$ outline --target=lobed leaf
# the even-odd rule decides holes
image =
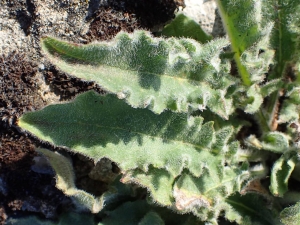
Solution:
[[[148,170],[149,164],[157,168],[164,168],[175,177],[179,175],[184,168],[189,168],[193,175],[197,177],[201,175],[203,166],[209,161],[221,160],[221,156],[214,155],[215,150],[210,148],[215,142],[215,134],[212,121],[203,124],[203,118],[199,117],[191,117],[187,119],[187,114],[178,114],[167,111],[158,116],[147,109],[134,109],[129,106],[123,101],[118,99],[114,95],[101,96],[93,92],[87,92],[77,97],[75,101],[65,104],[51,105],[40,111],[26,114],[19,119],[19,126],[34,134],[39,138],[55,145],[66,146],[74,151],[90,157],[97,161],[104,157],[107,157],[118,163],[121,168],[125,171],[136,168],[140,168],[144,171]],[[203,159],[202,162],[197,159]]]
[[[154,201],[161,205],[173,208],[180,212],[191,212],[205,220],[216,220],[221,210],[216,212],[214,208],[228,196],[240,190],[241,184],[252,175],[247,171],[239,169],[236,165],[225,158],[232,158],[238,150],[237,142],[229,143],[231,137],[234,132],[232,127],[226,126],[215,132],[212,122],[203,123],[203,118],[190,116],[169,111],[164,112],[158,115],[146,109],[134,109],[121,100],[112,95],[101,96],[93,92],[88,92],[78,96],[74,101],[66,104],[51,105],[40,111],[28,113],[22,116],[19,121],[19,126],[34,134],[39,138],[52,144],[67,147],[73,151],[87,156],[96,162],[105,157],[117,163],[124,175],[122,182],[134,182],[148,189]],[[192,202],[188,204],[182,203],[182,201]]]
[[[109,43],[98,43],[81,46],[60,41],[49,37],[42,39],[42,48],[44,53],[51,61],[63,71],[77,77],[90,81],[94,81],[102,87],[110,92],[118,94],[119,98],[124,98],[128,103],[134,107],[144,108],[147,107],[156,113],[160,113],[167,109],[170,109],[177,112],[187,112],[190,105],[204,109],[207,107],[213,112],[225,119],[233,112],[232,99],[226,96],[226,91],[229,86],[233,85],[236,81],[226,73],[226,70],[228,62],[222,61],[219,56],[223,48],[228,45],[227,39],[218,39],[203,45],[191,39],[181,39],[171,38],[166,40],[159,38],[153,38],[147,33],[142,31],[138,31],[131,35],[124,33],[119,33],[113,42]]]

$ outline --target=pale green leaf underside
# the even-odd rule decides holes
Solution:
[[[297,157],[294,152],[290,152],[290,153],[283,154],[274,164],[271,174],[271,179],[270,190],[273,195],[281,197],[288,191],[288,182],[291,175],[296,165],[297,161]]]
[[[104,200],[105,194],[101,197],[96,197],[84,191],[77,188],[75,184],[75,178],[72,165],[69,159],[59,153],[55,153],[45,149],[40,148],[36,150],[46,156],[49,160],[56,174],[56,187],[65,193],[64,194],[73,198],[80,208],[89,209],[93,213],[98,213],[104,206]]]
[[[168,39],[152,38],[147,32],[137,31],[132,35],[121,33],[110,43],[98,43],[81,46],[60,41],[49,37],[42,39],[42,49],[51,62],[57,66],[63,71],[80,78],[90,81],[94,81],[107,90],[116,94],[121,98],[125,98],[128,103],[135,107],[143,108],[147,107],[156,113],[160,113],[166,109],[181,112],[187,112],[189,105],[197,106],[203,109],[207,106],[211,111],[226,119],[233,111],[231,98],[225,97],[227,88],[234,83],[233,79],[226,73],[228,67],[227,63],[221,61],[219,55],[224,47],[230,43],[225,39],[218,39],[203,45],[191,39],[180,39],[172,38]]]

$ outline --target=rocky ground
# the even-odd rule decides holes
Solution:
[[[39,109],[49,104],[72,99],[76,95],[81,92],[92,89],[102,92],[101,88],[91,83],[84,82],[60,72],[41,55],[39,41],[41,37],[48,35],[83,44],[98,40],[111,40],[120,30],[132,32],[136,29],[146,29],[154,33],[163,27],[163,25],[172,19],[177,11],[182,9],[200,23],[204,29],[215,36],[222,35],[221,23],[215,11],[216,7],[214,1],[176,0],[88,0],[0,0],[0,156],[0,224],[4,224],[7,218],[16,215],[23,215],[34,214],[53,219],[66,207],[72,207],[72,201],[55,188],[55,181],[51,170],[45,171],[37,166],[43,162],[42,158],[35,153],[35,147],[41,146],[53,149],[53,147],[39,141],[20,131],[16,124],[17,119],[25,112]],[[86,159],[73,155],[73,161],[76,172],[78,186],[96,194],[102,193],[105,189],[105,180],[94,179],[93,170],[94,164]],[[96,166],[106,170],[110,162],[103,161]],[[113,173],[118,173],[117,168],[113,165],[109,167]]]

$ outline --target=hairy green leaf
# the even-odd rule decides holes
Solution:
[[[289,70],[299,59],[299,47],[300,41],[299,37],[300,33],[300,21],[299,23],[300,2],[292,0],[269,0],[265,2],[267,7],[263,7],[265,19],[274,21],[274,27],[271,38],[272,48],[276,51],[275,58],[276,63],[273,69],[269,71],[268,78],[270,80],[278,78],[281,79],[286,79]],[[297,106],[290,103],[288,98],[282,105],[278,123],[283,123],[298,119],[299,117],[296,112],[299,110]],[[272,94],[268,102],[267,102],[265,115],[268,120],[269,127],[272,127],[272,122],[278,111],[276,110],[279,100],[281,89],[278,89],[278,91]]]
[[[295,84],[294,84],[290,86],[285,95],[286,98],[281,108],[279,118],[278,123],[284,123],[289,122],[298,121],[299,117],[300,103],[300,88]]]
[[[271,209],[268,209],[267,204],[264,199],[260,196],[255,194],[247,194],[243,196],[237,194],[229,197],[226,201],[231,207],[227,211],[226,218],[231,221],[238,221],[238,224],[249,225],[257,224],[264,225],[281,225],[278,215],[278,213],[275,208]]]
[[[247,0],[243,1],[229,0],[217,0],[219,11],[223,21],[224,26],[230,39],[232,51],[235,52],[234,58],[244,85],[249,86],[254,82],[260,82],[265,78],[264,74],[268,71],[269,66],[272,62],[274,51],[269,48],[269,39],[273,27],[272,22],[264,20],[263,12],[264,2],[260,0]]]
[[[278,123],[285,123],[289,122],[298,121],[299,117],[300,105],[297,105],[288,100],[285,100],[283,104],[282,109],[281,108],[280,113]]]
[[[209,41],[213,38],[205,32],[202,29],[199,24],[185,15],[181,13],[180,13],[178,14],[177,14],[175,19],[170,23],[166,25],[162,31],[162,35],[169,37],[183,37],[195,39],[201,43],[204,43]]]
[[[167,111],[158,116],[147,109],[136,109],[129,107],[124,101],[117,99],[114,95],[101,96],[93,92],[87,92],[77,97],[75,101],[65,104],[51,105],[40,111],[26,114],[19,121],[19,125],[23,128],[34,134],[41,139],[60,146],[66,146],[97,161],[103,157],[107,157],[118,163],[121,168],[126,171],[131,169],[138,168],[147,171],[150,164],[157,168],[164,168],[174,176],[178,176],[184,168],[188,168],[194,176],[200,176],[204,165],[209,161],[221,160],[221,156],[215,155],[219,150],[210,148],[215,142],[216,137],[212,122],[203,123],[203,118],[199,117],[193,117],[187,118],[187,114],[177,114]],[[197,161],[202,158],[204,162]]]
[[[215,132],[212,122],[203,123],[203,117],[194,117],[168,111],[158,115],[146,109],[134,109],[121,100],[112,95],[101,96],[93,92],[88,92],[78,96],[74,101],[66,104],[51,105],[40,111],[26,114],[19,119],[19,126],[27,130],[43,140],[59,146],[65,146],[98,162],[103,157],[110,159],[118,164],[124,175],[122,182],[134,182],[148,189],[154,201],[161,205],[171,207],[181,212],[192,212],[196,215],[207,220],[214,220],[219,216],[218,211],[211,216],[211,212],[218,202],[223,201],[228,196],[240,190],[242,184],[251,174],[246,170],[242,170],[224,159],[234,157],[238,147],[237,142],[229,143],[230,138],[234,132],[232,127],[226,126]],[[189,171],[187,174],[182,171]],[[194,183],[194,187],[189,184]]]
[[[300,41],[299,37],[300,31],[300,18],[299,20],[300,12],[300,2],[292,0],[280,0],[272,1],[274,0],[269,0],[265,3],[269,6],[264,8],[265,12],[266,19],[273,20],[275,23],[275,28],[272,35],[272,46],[276,52],[275,56],[276,62],[276,66],[274,71],[270,74],[270,78],[279,78],[283,77],[288,64],[292,63],[299,60],[299,45]]]
[[[161,217],[156,213],[151,211],[147,213],[142,219],[139,223],[138,225],[151,225],[155,224],[159,225],[163,225],[165,224]]]
[[[79,208],[83,208],[88,209],[93,213],[98,213],[103,208],[104,204],[104,195],[100,197],[96,197],[82,190],[78,189],[75,185],[75,179],[73,171],[73,167],[69,159],[59,153],[55,153],[45,149],[40,148],[36,150],[46,156],[50,162],[56,174],[56,187],[64,192],[65,195],[72,197]]]
[[[288,182],[298,160],[297,155],[293,152],[288,152],[280,157],[274,164],[272,170],[271,174],[271,178],[270,191],[271,191],[273,195],[281,197],[288,191]]]
[[[283,133],[275,131],[273,132],[266,133],[263,137],[262,147],[265,151],[266,150],[272,151],[278,153],[282,153],[286,152],[289,148],[289,137]]]
[[[201,221],[198,221],[193,217],[189,215],[177,215],[168,210],[147,204],[147,202],[143,200],[139,200],[132,202],[127,202],[121,205],[113,211],[108,211],[107,216],[97,225],[143,225],[150,224],[148,225],[165,224],[191,225],[202,225]]]
[[[221,61],[219,56],[223,48],[228,45],[227,39],[218,39],[202,45],[191,39],[177,39],[173,38],[165,40],[157,38],[153,38],[146,32],[138,31],[131,35],[120,33],[112,43],[100,43],[81,46],[60,41],[49,37],[42,39],[42,48],[49,59],[63,71],[85,80],[94,81],[107,90],[117,94],[119,98],[123,98],[134,107],[148,108],[156,113],[160,113],[166,109],[181,112],[187,112],[189,105],[202,109],[208,108],[215,113],[226,119],[233,112],[232,99],[226,96],[226,92],[227,88],[236,82],[227,73],[228,62]]]
[[[283,224],[288,225],[298,225],[300,220],[300,202],[298,202],[298,203],[290,207],[286,208],[280,213],[280,217]]]

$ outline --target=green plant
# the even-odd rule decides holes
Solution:
[[[179,224],[218,224],[221,218],[240,224],[297,224],[300,195],[296,188],[288,186],[289,182],[299,182],[299,148],[297,143],[299,112],[299,65],[300,3],[293,0],[268,0],[264,1],[242,0],[217,0],[218,6],[229,39],[221,38],[213,40],[186,17],[179,15],[162,33],[166,35],[191,37],[197,39],[179,38],[155,38],[143,31],[137,31],[133,34],[120,33],[111,43],[97,43],[81,46],[46,37],[41,40],[43,52],[52,63],[65,72],[88,81],[94,81],[111,94],[102,96],[94,92],[88,92],[80,95],[70,103],[49,106],[40,111],[24,114],[19,121],[19,126],[37,137],[54,145],[66,147],[71,151],[87,156],[96,162],[103,158],[109,158],[120,167],[122,175],[121,182],[127,184],[132,183],[147,189],[149,193],[148,203],[141,203],[145,209],[133,223],[126,220],[128,224],[172,224],[155,205],[165,207],[180,214],[187,214]],[[48,157],[57,174],[57,186],[94,214],[104,210],[103,203],[109,204],[112,194],[106,193],[99,198],[75,188],[70,161],[64,161],[63,156],[46,150],[39,150]],[[111,214],[126,219],[127,214],[125,208],[116,206]],[[197,35],[172,29],[178,23],[188,32],[191,25]],[[118,219],[110,218],[99,224],[119,224]],[[288,208],[289,204],[297,204]]]

